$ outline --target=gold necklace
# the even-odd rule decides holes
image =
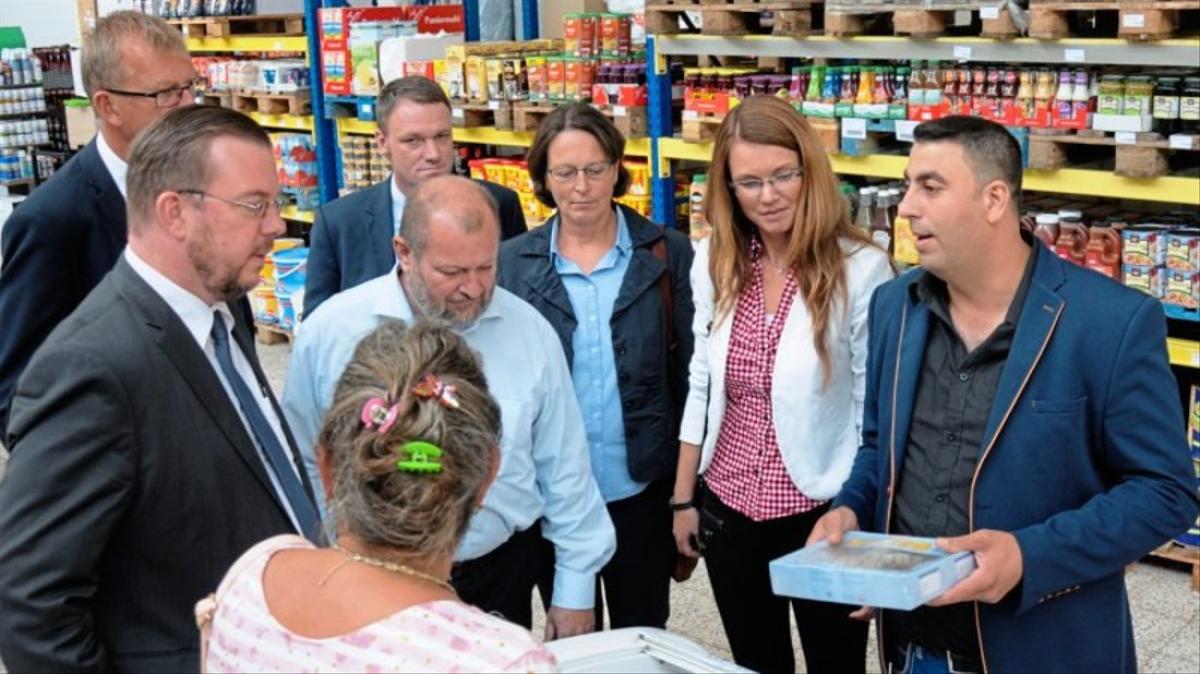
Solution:
[[[457,596],[456,590],[448,581],[414,569],[408,566],[348,551],[334,543],[330,548],[347,556],[349,561],[351,561],[424,580],[435,584],[447,590]],[[335,571],[342,567],[338,566]]]

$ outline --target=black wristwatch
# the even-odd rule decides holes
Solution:
[[[681,502],[675,502],[673,497],[669,502],[671,510],[677,512],[695,508],[694,500],[689,499],[689,500]]]

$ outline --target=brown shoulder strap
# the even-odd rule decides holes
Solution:
[[[670,265],[668,259],[665,236],[655,243],[652,248],[653,255],[665,265],[666,270],[659,280],[659,289],[663,305],[666,311],[667,323],[670,337],[669,342],[669,349],[673,352],[677,347],[677,340],[674,327],[674,317],[673,294]]]

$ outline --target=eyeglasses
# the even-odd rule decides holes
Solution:
[[[183,85],[170,87],[153,92],[139,92],[127,91],[109,88],[104,88],[105,91],[122,96],[152,98],[156,107],[162,108],[173,107],[179,103],[183,94],[190,93],[194,96],[199,81],[195,79]]]
[[[578,174],[583,173],[588,181],[594,181],[600,179],[612,168],[613,164],[609,162],[598,162],[583,167],[561,166],[553,168],[548,171],[549,175],[557,182],[565,184],[571,183],[575,181]]]
[[[803,176],[803,168],[799,168],[777,172],[768,179],[748,178],[729,182],[732,187],[745,196],[751,196],[756,197],[760,195],[765,184],[770,184],[774,189],[778,190],[790,187]]]
[[[210,198],[231,205],[239,207],[248,211],[258,220],[262,220],[265,216],[269,208],[273,206],[276,213],[279,214],[288,204],[287,198],[282,195],[276,197],[270,201],[254,203],[249,203],[232,200],[221,197],[199,190],[178,190],[179,193],[197,195],[203,198]]]

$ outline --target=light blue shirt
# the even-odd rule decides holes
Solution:
[[[394,235],[399,235],[401,229],[402,217],[406,199],[405,195],[401,192],[397,185],[393,174],[388,176],[388,181],[391,195],[394,230]]]
[[[647,483],[635,481],[629,473],[622,403],[618,385],[611,326],[612,312],[632,256],[632,242],[623,212],[616,208],[617,236],[613,246],[602,258],[590,274],[584,273],[576,263],[563,256],[558,247],[559,219],[553,220],[550,242],[550,256],[569,297],[577,323],[572,339],[574,355],[572,369],[574,389],[580,405],[591,456],[592,469],[602,496],[607,503],[634,496],[646,488]]]
[[[555,546],[554,605],[569,609],[588,609],[594,606],[595,576],[616,550],[615,531],[591,472],[583,426],[561,345],[551,326],[534,308],[502,288],[496,288],[492,301],[475,324],[459,334],[480,354],[489,388],[501,407],[503,429],[500,472],[472,520],[455,556],[458,561],[480,558],[544,516],[543,533]],[[385,275],[339,293],[322,304],[302,325],[294,345],[282,405],[315,485],[322,484],[317,475],[314,447],[323,415],[331,403],[333,391],[359,340],[387,316],[411,322],[414,315],[394,270]]]

